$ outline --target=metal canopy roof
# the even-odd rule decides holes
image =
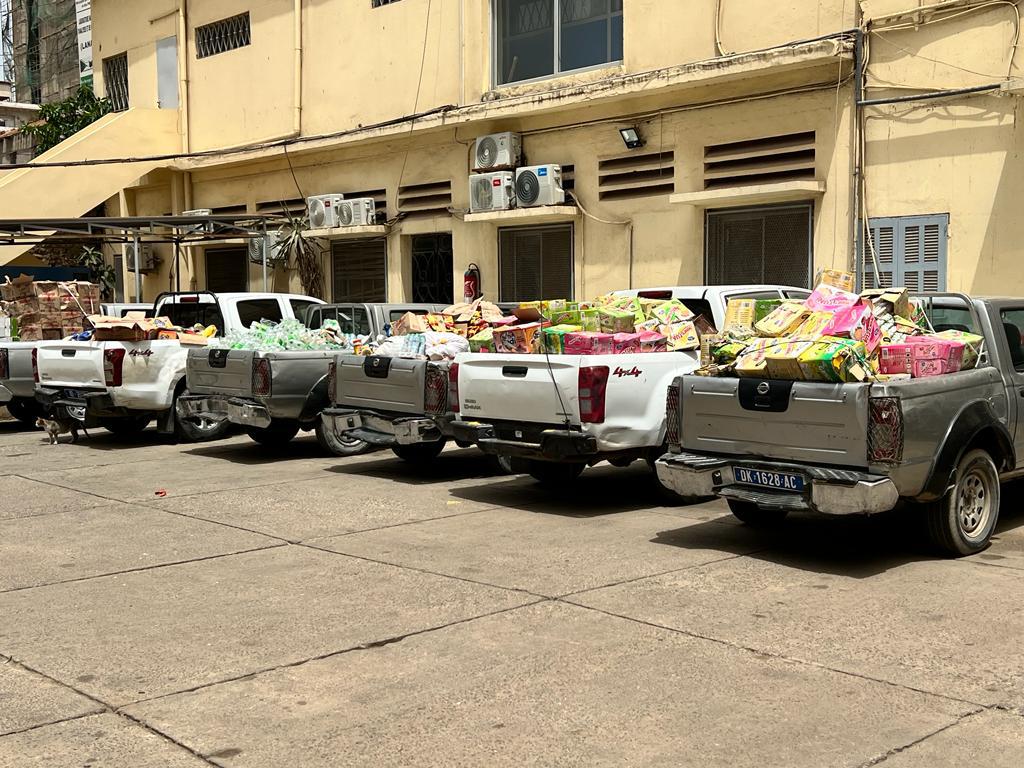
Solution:
[[[263,236],[267,231],[288,223],[288,218],[279,214],[242,214],[238,215],[136,217],[85,217],[66,219],[0,219],[0,245],[27,245],[56,241],[89,242],[95,244],[117,244],[134,242],[169,243],[185,245],[235,238],[250,239]]]

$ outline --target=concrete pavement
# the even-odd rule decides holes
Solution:
[[[381,765],[736,766],[1020,766],[1024,758],[1024,514],[1015,488],[1006,494],[999,533],[990,551],[956,562],[932,558],[903,516],[838,521],[799,516],[774,533],[740,526],[720,503],[667,506],[643,467],[589,469],[574,488],[548,494],[526,477],[497,477],[475,450],[448,450],[432,469],[408,467],[386,452],[345,460],[323,456],[309,436],[274,455],[241,436],[205,445],[171,445],[149,432],[126,443],[100,431],[76,446],[49,447],[39,434],[0,421],[0,766],[377,766]]]

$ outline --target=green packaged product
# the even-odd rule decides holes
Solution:
[[[580,318],[579,323],[582,327],[584,331],[591,332],[600,332],[600,321],[599,310],[594,308],[580,310],[579,314]]]
[[[583,329],[579,325],[567,324],[560,325],[549,327],[543,329],[544,349],[550,354],[564,354],[565,338],[565,334],[579,332]]]
[[[554,326],[566,324],[573,325],[581,325],[581,314],[579,310],[570,309],[562,311],[553,311],[549,313],[548,318]]]
[[[721,364],[733,363],[739,355],[749,346],[743,342],[729,342],[712,348],[711,351],[711,356],[714,362]]]
[[[755,300],[754,319],[755,324],[761,321],[776,309],[782,305],[783,300],[779,299],[765,299],[763,300]]]
[[[493,328],[487,327],[468,339],[471,352],[490,352],[493,348]]]
[[[635,329],[636,315],[635,311],[624,310],[604,307],[598,310],[598,314],[600,319],[600,331],[606,333],[633,333]]]

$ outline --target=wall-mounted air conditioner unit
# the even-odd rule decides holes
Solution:
[[[330,194],[314,196],[307,198],[307,211],[311,229],[317,229],[334,228],[339,226],[339,209],[341,202],[345,197],[341,194]]]
[[[565,193],[561,185],[561,166],[549,164],[548,165],[530,166],[517,169],[515,186],[518,207],[530,207],[563,204],[565,200]]]
[[[521,134],[510,132],[504,132],[482,136],[476,139],[474,149],[473,170],[479,172],[485,172],[506,169],[514,169],[521,163],[522,151]]]
[[[257,264],[262,264],[264,257],[264,242],[268,240],[267,262],[274,265],[287,263],[289,256],[289,249],[286,241],[287,235],[279,230],[269,230],[265,238],[261,235],[250,239],[248,245],[248,253],[250,261]]]
[[[213,222],[205,222],[205,223],[193,225],[188,225],[180,228],[180,232],[187,234],[196,233],[212,233],[214,230]],[[211,216],[213,213],[212,209],[193,209],[195,210],[183,211],[181,215],[187,217],[192,217]]]
[[[151,243],[139,243],[140,257],[136,260],[135,243],[129,243],[124,246],[128,272],[134,272],[138,271],[144,273],[156,271],[158,269],[161,259],[154,252]],[[136,265],[138,260],[138,268]]]
[[[376,223],[375,199],[371,198],[355,198],[345,200],[340,203],[338,216],[339,220],[339,226],[346,227],[371,225]]]
[[[500,172],[470,175],[469,182],[470,210],[475,213],[479,212],[512,209],[516,204],[515,187],[515,174],[509,170]]]

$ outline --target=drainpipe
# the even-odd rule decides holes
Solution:
[[[182,153],[190,153],[189,95],[187,4],[188,0],[179,0],[178,23],[179,58],[178,63],[179,85],[179,103],[181,127],[180,131],[182,138]]]
[[[294,0],[294,105],[293,132],[295,136],[301,135],[302,119],[302,108],[303,100],[302,96],[303,80],[302,76],[303,38],[302,0]]]

